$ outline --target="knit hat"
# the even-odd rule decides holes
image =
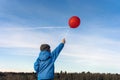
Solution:
[[[49,51],[50,53],[50,46],[47,44],[43,44],[40,46],[40,50],[43,51]]]

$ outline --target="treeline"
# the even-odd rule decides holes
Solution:
[[[60,71],[62,72],[58,73],[55,73],[55,79],[53,80],[120,80],[120,74],[116,74],[106,73],[108,74],[102,73],[92,73],[88,72],[76,73],[69,73]],[[37,80],[37,77],[35,73],[20,73],[6,72],[0,72],[0,80]]]
[[[7,72],[3,72],[5,73],[1,72],[0,73],[0,80],[36,80],[36,74],[34,73],[21,73]]]

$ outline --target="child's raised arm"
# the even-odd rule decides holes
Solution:
[[[66,41],[65,42],[65,38],[61,40],[63,41],[52,51],[52,55],[53,61],[54,62],[63,48]]]

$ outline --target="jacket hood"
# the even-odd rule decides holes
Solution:
[[[39,59],[42,60],[47,60],[51,55],[51,53],[47,51],[41,51],[39,55]]]

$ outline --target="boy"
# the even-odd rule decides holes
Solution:
[[[63,48],[65,43],[65,39],[63,39],[61,43],[56,47],[56,49],[51,52],[50,46],[47,44],[42,44],[40,48],[41,52],[40,52],[39,56],[34,64],[34,68],[37,74],[38,80],[53,80],[54,78],[54,63],[60,52]]]

